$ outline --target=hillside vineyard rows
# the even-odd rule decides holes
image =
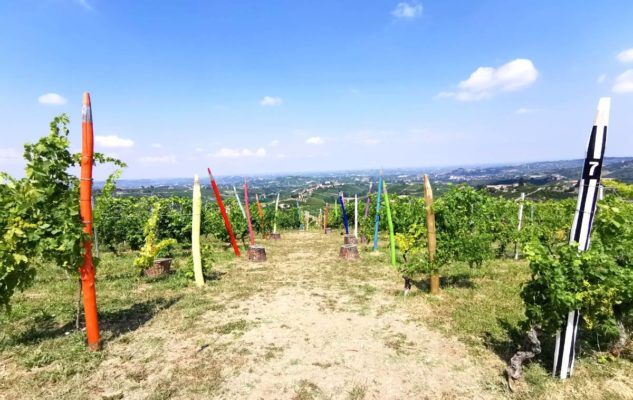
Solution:
[[[448,185],[433,199],[433,182],[417,181],[427,197],[395,192],[379,172],[359,193],[337,193],[326,199],[324,208],[304,196],[261,196],[245,179],[243,187],[218,189],[210,170],[192,180],[192,196],[119,196],[116,185],[126,163],[93,151],[91,98],[84,96],[82,154],[70,153],[70,121],[65,114],[52,120],[49,133],[24,149],[25,177],[20,179],[4,174],[0,177],[0,307],[0,398],[36,397],[67,398],[307,398],[415,398],[426,389],[428,398],[579,398],[588,394],[618,398],[633,396],[633,343],[633,185],[601,177],[609,109],[601,99],[578,189],[578,199],[544,199],[524,195],[509,199],[467,184]],[[107,163],[117,168],[100,190],[92,194],[92,169]],[[81,178],[70,173],[73,167],[81,167]],[[415,371],[427,371],[423,379]]]

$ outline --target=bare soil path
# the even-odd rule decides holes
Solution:
[[[187,288],[177,303],[160,311],[144,325],[107,343],[103,351],[104,359],[90,375],[76,375],[72,380],[38,393],[44,398],[153,399],[476,399],[498,398],[504,395],[489,384],[490,369],[472,358],[463,344],[411,319],[402,305],[408,300],[400,294],[401,278],[380,258],[363,251],[358,262],[342,262],[337,255],[343,237],[337,234],[325,235],[319,232],[284,232],[281,241],[264,241],[268,255],[267,263],[255,264],[241,259],[216,268],[221,276],[201,289]]]

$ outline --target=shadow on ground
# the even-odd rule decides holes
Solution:
[[[107,340],[111,340],[125,333],[137,330],[153,318],[157,313],[174,305],[182,297],[176,297],[168,299],[157,299],[134,304],[127,308],[99,313],[99,323],[101,332],[107,337]],[[9,344],[18,345],[31,345],[64,336],[69,332],[76,330],[75,319],[60,325],[55,316],[42,310],[41,314],[35,317],[27,330],[20,333],[12,337]],[[83,329],[83,319],[80,317],[80,329]]]

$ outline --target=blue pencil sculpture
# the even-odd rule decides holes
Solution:
[[[349,234],[348,219],[346,214],[343,196],[343,194],[344,193],[340,192],[339,197],[339,199],[341,206],[342,211],[343,219],[345,230],[346,235],[348,235]]]
[[[378,184],[377,193],[377,194],[376,217],[374,237],[374,251],[378,251],[378,233],[380,218],[380,205],[381,201],[382,183],[382,169],[381,171]]]

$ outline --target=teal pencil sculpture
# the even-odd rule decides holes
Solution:
[[[395,241],[394,235],[394,231],[391,212],[390,207],[388,195],[386,182],[383,182],[382,184],[384,192],[386,209],[387,214],[387,218],[389,229],[390,250],[391,256],[391,263],[394,267],[396,264]]]
[[[245,210],[242,204],[236,189],[234,185],[233,187],[234,193],[239,207],[243,215],[244,219],[246,219],[247,218]]]

